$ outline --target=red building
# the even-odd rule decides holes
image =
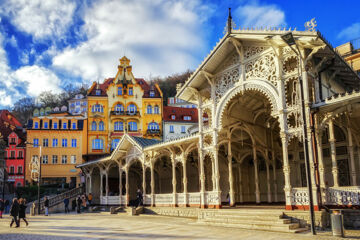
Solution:
[[[4,139],[7,144],[7,148],[5,150],[5,162],[6,170],[8,174],[8,182],[13,182],[15,186],[24,186],[25,172],[25,141],[26,137],[21,124],[8,110],[0,110],[0,138]]]

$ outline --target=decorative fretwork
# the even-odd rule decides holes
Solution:
[[[307,188],[292,188],[291,197],[291,201],[292,205],[299,206],[305,205],[309,205],[308,191]]]
[[[240,63],[240,58],[238,53],[237,52],[233,52],[220,66],[216,72],[220,72],[229,68]]]
[[[291,55],[285,58],[284,57],[283,64],[283,70],[284,74],[292,74],[297,73],[298,65],[298,61],[296,56]]]
[[[285,90],[286,92],[286,105],[288,110],[287,119],[288,126],[289,130],[289,135],[290,139],[293,137],[298,137],[301,142],[302,138],[302,129],[301,127],[303,123],[302,118],[300,104],[301,99],[300,98],[300,92],[298,78],[292,78],[287,81]]]
[[[235,68],[229,69],[230,70],[224,72],[216,77],[216,88],[215,92],[216,98],[217,100],[221,98],[226,92],[234,86],[237,81],[239,81],[240,76],[240,72],[238,68],[236,66]]]
[[[244,57],[247,58],[251,57],[252,56],[260,53],[266,50],[267,48],[268,47],[260,46],[245,46],[244,49]]]
[[[326,192],[326,205],[347,205],[345,206],[354,205],[360,205],[360,188],[357,186],[350,186],[348,187],[331,187],[325,190]]]
[[[247,80],[253,78],[268,80],[270,82],[275,86],[277,86],[276,66],[275,61],[275,55],[274,53],[270,53],[268,54],[255,60],[248,62],[245,67],[246,74],[246,78]]]

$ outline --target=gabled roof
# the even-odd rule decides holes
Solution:
[[[141,147],[142,148],[156,144],[160,143],[161,141],[153,139],[148,139],[140,137],[132,136],[129,137],[133,138]]]
[[[88,91],[88,96],[107,96],[107,87],[113,82],[114,78],[108,78],[107,80],[106,78],[104,82],[100,84],[96,82],[93,82],[93,85],[91,87]],[[101,91],[100,95],[96,95],[96,90],[100,90]]]
[[[140,85],[144,92],[143,97],[144,98],[150,98],[150,91],[154,91],[154,98],[161,98],[162,96],[162,92],[158,85],[156,84],[150,84],[150,85],[142,78],[135,78],[135,81]]]
[[[180,107],[164,106],[163,109],[163,121],[172,122],[182,122],[197,123],[198,121],[198,110],[195,108],[184,108]],[[191,120],[184,120],[184,116],[191,116]],[[172,119],[172,116],[175,115],[175,119]]]
[[[16,131],[18,129],[22,129],[22,126],[20,122],[16,119],[14,115],[9,112],[8,110],[0,110],[0,135],[6,142],[9,135],[12,131]]]

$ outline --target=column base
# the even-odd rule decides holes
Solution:
[[[309,205],[286,205],[285,208],[287,210],[309,210]],[[318,205],[314,205],[314,211],[320,211],[320,209]]]

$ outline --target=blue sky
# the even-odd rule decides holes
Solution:
[[[132,60],[134,76],[139,77],[164,76],[190,69],[195,69],[222,36],[228,12],[228,7],[232,8],[233,18],[237,27],[268,26],[294,27],[303,31],[305,22],[315,17],[318,24],[317,29],[335,46],[360,37],[360,16],[358,12],[360,1],[310,1],[258,0],[221,1],[201,0],[131,0],[77,0],[0,0],[0,108],[10,108],[17,99],[26,96],[36,97],[44,90],[58,92],[68,83],[79,84],[102,80],[115,75],[119,59],[125,54]]]

